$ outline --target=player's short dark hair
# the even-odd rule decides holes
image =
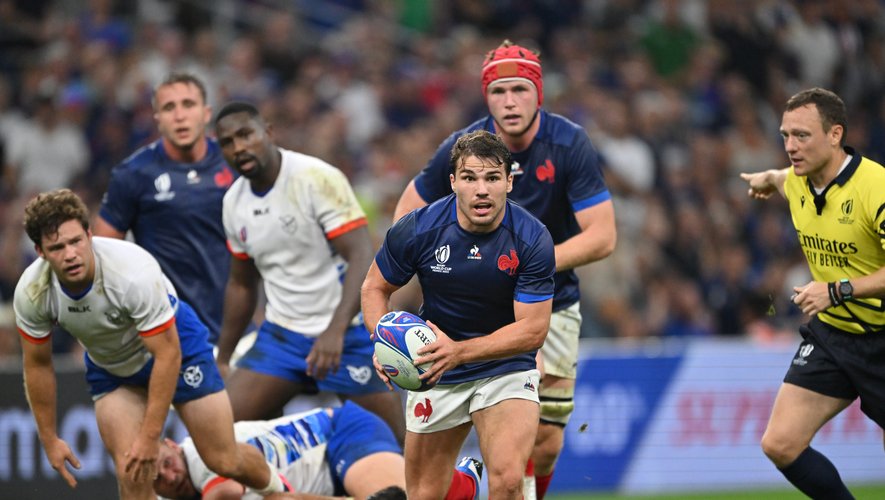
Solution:
[[[71,220],[77,220],[85,231],[89,229],[89,211],[82,199],[67,188],[41,193],[29,201],[24,210],[24,226],[29,239],[37,245],[41,245],[43,237],[57,234],[59,226]]]
[[[372,494],[367,497],[367,500],[407,500],[406,492],[401,487],[395,486],[390,486]]]
[[[471,155],[483,160],[490,160],[496,165],[503,165],[505,169],[505,174],[510,176],[512,159],[511,153],[500,137],[485,130],[479,130],[460,136],[452,149],[450,157],[450,173],[455,174],[457,166]]]
[[[157,105],[156,98],[157,92],[160,88],[178,83],[189,85],[194,85],[198,89],[204,104],[207,104],[207,93],[205,85],[197,76],[186,72],[172,72],[165,77],[162,81],[155,86],[152,96],[152,104],[155,109]]]
[[[221,119],[229,115],[239,113],[247,113],[250,118],[260,118],[260,113],[256,106],[250,103],[241,101],[233,101],[223,106],[214,119],[214,124],[216,128]]]
[[[808,89],[804,90],[792,96],[787,102],[785,108],[786,111],[792,111],[803,106],[811,104],[815,105],[821,118],[822,126],[824,131],[829,131],[834,125],[838,125],[842,126],[843,131],[840,143],[844,147],[848,129],[846,106],[840,97],[832,91],[818,87]]]

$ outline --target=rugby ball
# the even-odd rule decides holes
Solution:
[[[383,316],[375,328],[374,352],[385,373],[395,384],[403,389],[413,391],[424,391],[433,387],[418,377],[431,367],[433,363],[426,363],[419,366],[414,365],[413,360],[420,356],[416,353],[421,347],[436,341],[436,336],[432,330],[419,316],[403,311],[392,311]]]

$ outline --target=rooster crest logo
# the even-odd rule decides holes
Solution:
[[[550,183],[554,183],[555,179],[555,174],[556,168],[554,164],[548,159],[547,159],[543,165],[539,165],[536,169],[536,176],[539,181],[544,182]]]
[[[426,397],[424,403],[419,402],[415,407],[414,414],[416,418],[421,418],[421,423],[428,423],[429,418],[433,411],[430,399]]]
[[[499,270],[506,272],[511,276],[515,276],[519,264],[519,260],[516,251],[513,249],[511,249],[509,255],[500,255],[497,262]]]

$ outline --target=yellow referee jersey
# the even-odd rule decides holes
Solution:
[[[848,165],[820,194],[816,193],[807,177],[796,176],[791,166],[786,178],[784,189],[799,242],[808,262],[814,281],[830,282],[868,275],[885,266],[885,167],[859,155],[851,148],[844,148],[852,157]],[[885,301],[878,298],[872,299],[851,299],[844,304],[830,308],[818,315],[822,321],[844,331],[861,334],[866,333],[885,332]]]

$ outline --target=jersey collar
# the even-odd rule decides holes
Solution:
[[[823,209],[826,204],[826,195],[830,188],[834,185],[844,186],[856,171],[862,159],[852,147],[847,146],[843,148],[846,153],[852,157],[848,164],[825,188],[819,195],[817,193],[810,179],[806,178],[806,182],[809,190],[813,197],[813,201],[817,211],[817,215],[821,215]]]

